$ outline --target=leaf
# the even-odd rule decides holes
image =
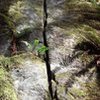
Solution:
[[[39,44],[39,40],[34,40],[34,47],[38,46]]]
[[[46,50],[47,52],[48,48],[46,46],[42,45],[43,46],[37,49],[37,50],[40,54],[44,54]]]

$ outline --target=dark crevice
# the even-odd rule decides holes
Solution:
[[[48,78],[49,90],[51,98],[51,100],[59,100],[57,94],[57,88],[54,92],[54,96],[53,93],[52,81],[53,79],[56,83],[57,84],[54,73],[51,71],[50,63],[49,50],[48,50],[45,52],[44,59],[46,63],[47,73]],[[46,30],[48,25],[47,20],[48,16],[47,9],[47,0],[44,0],[43,5],[44,13],[43,24],[44,22],[43,31],[43,35],[44,45],[48,48],[49,48],[47,40]]]
[[[86,64],[86,68],[84,68],[74,75],[78,76],[85,75],[89,70],[90,69],[96,66],[96,62],[98,58],[99,57],[95,58],[87,65]]]
[[[80,50],[84,52],[87,52],[88,55],[100,55],[100,46],[99,48],[98,44],[93,44],[90,42],[83,42],[78,44],[77,44],[74,49],[77,51],[81,51]]]
[[[53,100],[53,96],[52,83],[52,74],[50,66],[49,52],[49,50],[47,50],[45,53],[44,58],[46,65],[47,71],[48,81],[49,87],[48,87],[50,94],[52,100]],[[43,28],[43,35],[44,45],[48,48],[47,37],[46,36],[47,22],[48,15],[47,12],[47,0],[44,0],[43,3],[43,12],[44,10],[43,14],[44,12],[43,25],[44,23]]]
[[[74,50],[75,48],[75,51],[73,53],[73,57],[74,59],[79,56],[85,54],[86,51],[87,55],[91,55],[95,58],[87,64],[85,65],[86,67],[81,69],[80,71],[73,73],[70,77],[68,81],[67,79],[66,86],[66,94],[68,92],[68,88],[71,88],[75,81],[75,77],[81,77],[81,75],[84,75],[88,73],[90,69],[93,69],[91,68],[96,67],[97,81],[99,87],[100,83],[100,50],[99,46],[98,48],[94,45],[88,42],[83,42],[75,46]],[[91,76],[92,77],[95,70],[94,71],[90,73],[89,77],[91,80]],[[81,51],[83,52],[81,53],[75,54],[80,51]],[[97,63],[98,61],[98,65]]]

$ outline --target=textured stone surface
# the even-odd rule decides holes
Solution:
[[[14,86],[13,86],[11,78],[5,68],[2,68],[5,66],[0,66],[0,99],[3,100],[18,100],[17,97],[17,95],[14,89]]]
[[[0,8],[1,8],[0,11],[0,28],[3,30],[0,30],[0,38],[2,41],[0,43],[0,53],[3,54],[9,53],[9,46],[11,45],[12,35],[12,30],[14,34],[17,38],[17,49],[23,51],[28,51],[28,48],[26,44],[24,43],[28,42],[26,43],[31,43],[36,39],[42,40],[42,36],[41,38],[42,32],[42,27],[43,13],[42,4],[42,0],[33,0],[35,1],[31,0],[10,0],[7,4],[7,1],[6,0],[2,1],[0,1],[0,5],[2,5]],[[5,9],[4,7],[1,7],[5,5]]]
[[[100,54],[100,19],[100,13],[99,0],[97,3],[91,2],[88,0],[49,0],[47,1],[48,13],[48,18],[47,37],[50,48],[49,47],[50,52],[51,66],[52,71],[54,74],[55,80],[53,80],[53,88],[54,94],[56,93],[58,99],[61,100],[99,100],[100,98],[100,87],[99,89],[100,83],[100,71],[99,66],[96,65],[98,58]],[[14,85],[16,90],[18,94],[19,99],[26,100],[47,100],[49,99],[47,87],[48,88],[46,71],[44,62],[43,62],[36,58],[34,59],[29,55],[27,55],[23,58],[21,54],[19,59],[19,57],[17,57],[11,58],[10,66],[14,67],[11,71],[12,78],[14,79]],[[42,20],[43,16],[42,12],[42,0],[27,0],[23,1],[24,0],[13,3],[10,7],[12,8],[9,8],[9,13],[11,17],[16,24],[16,30],[19,35],[20,39],[19,38],[19,43],[22,41],[30,42],[34,41],[31,39],[35,39],[37,38],[41,40],[42,26]],[[3,41],[2,40],[0,48],[2,48],[1,53],[4,53],[5,49],[4,51],[6,45],[2,45]],[[5,44],[8,43],[8,39],[5,39]],[[17,65],[18,61],[22,62],[23,63]],[[22,46],[21,44],[20,49],[23,50]],[[25,38],[24,36],[19,34],[25,34]],[[17,13],[16,11],[15,9],[17,9]]]
[[[52,67],[52,69],[55,74],[56,86],[56,90],[58,98],[58,99],[63,100],[81,100],[79,99],[86,100],[94,100],[100,97],[99,93],[94,93],[96,92],[92,90],[93,94],[91,94],[92,87],[89,83],[94,84],[94,87],[99,91],[98,87],[100,82],[98,77],[97,79],[97,77],[99,73],[97,73],[95,57],[96,53],[92,53],[95,47],[94,44],[99,45],[100,44],[99,40],[100,38],[99,34],[100,26],[99,28],[100,22],[100,20],[95,15],[99,13],[97,9],[91,2],[88,2],[84,0],[48,0],[48,26],[47,32],[48,34],[48,41],[50,48],[50,52],[51,64],[56,67]],[[89,42],[91,46],[88,45]]]
[[[38,58],[33,56],[34,55],[28,54],[29,55],[25,54],[23,55],[17,56],[16,55],[15,60],[18,59],[22,59],[22,62],[20,64],[16,65],[16,63],[13,67],[15,68],[11,70],[11,75],[14,81],[13,80],[15,88],[17,93],[18,93],[18,96],[19,100],[21,99],[22,100],[47,100],[49,98],[48,95],[48,85],[47,78],[46,67],[44,62],[42,62],[42,60]]]

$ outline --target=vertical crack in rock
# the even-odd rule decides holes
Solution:
[[[48,81],[49,87],[48,87],[50,94],[52,100],[53,100],[53,96],[52,83],[52,74],[50,66],[49,52],[48,49],[45,53],[44,59],[46,63],[47,71]],[[47,38],[46,35],[47,21],[48,16],[47,11],[47,0],[43,0],[43,35],[44,45],[48,48]]]

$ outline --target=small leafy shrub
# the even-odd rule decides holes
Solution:
[[[42,54],[46,54],[45,53],[48,49],[46,46],[41,43],[40,42],[40,41],[36,39],[37,40],[32,41],[31,43],[27,43],[27,47],[31,50],[32,53],[34,51],[39,52],[37,53],[44,55]]]

